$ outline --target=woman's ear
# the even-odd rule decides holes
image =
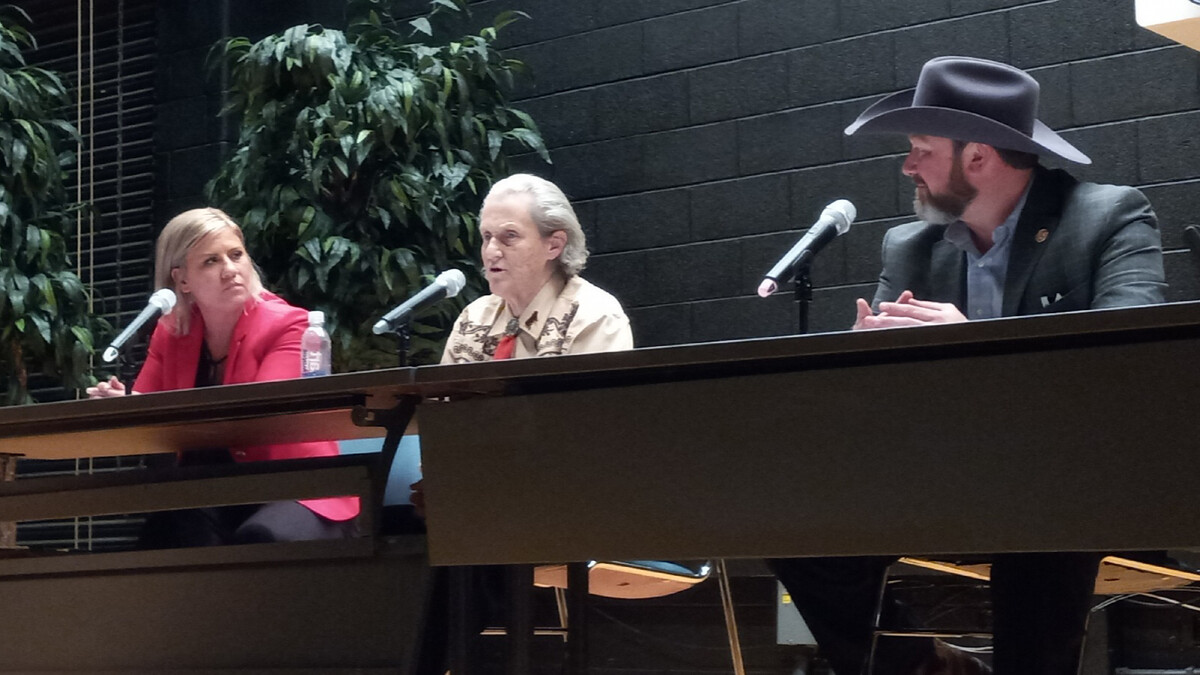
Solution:
[[[547,237],[548,247],[549,259],[557,259],[565,248],[567,241],[567,233],[563,230],[556,230]]]
[[[184,277],[180,268],[176,267],[171,269],[171,277],[176,291],[181,292],[187,292],[187,282],[185,277]]]

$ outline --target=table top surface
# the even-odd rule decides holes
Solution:
[[[403,396],[453,398],[554,392],[613,387],[626,383],[718,378],[754,373],[834,368],[939,358],[954,354],[1084,348],[1090,345],[1153,342],[1200,334],[1200,301],[1145,307],[1015,318],[930,327],[763,338],[638,349],[626,352],[574,355],[552,358],[387,369],[322,377],[174,391],[109,399],[71,401],[0,409],[0,452],[49,459],[171,452],[192,447],[375,437],[385,435],[383,428],[355,426],[348,411],[355,407],[390,408]]]

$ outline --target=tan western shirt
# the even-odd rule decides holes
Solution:
[[[541,289],[518,319],[517,344],[512,358],[626,350],[634,347],[629,321],[620,304],[613,296],[578,276],[567,279],[555,274]],[[466,306],[456,321],[443,353],[442,364],[463,363],[492,360],[496,347],[513,315],[503,300],[496,295],[486,295]]]

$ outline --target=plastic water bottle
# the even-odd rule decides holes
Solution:
[[[301,371],[302,377],[309,377],[329,375],[331,371],[331,342],[329,336],[324,327],[324,313],[320,311],[309,311],[308,316],[308,327],[303,334],[301,340]]]

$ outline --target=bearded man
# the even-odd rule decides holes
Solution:
[[[882,270],[873,303],[858,299],[855,329],[885,328],[1160,303],[1165,289],[1160,236],[1150,202],[1135,188],[1079,182],[1064,171],[1041,168],[1038,155],[1050,155],[1088,165],[1089,158],[1035,118],[1040,88],[1031,76],[1009,65],[975,58],[939,57],[924,64],[916,88],[888,96],[866,110],[845,131],[907,134],[911,147],[901,170],[916,183],[914,205],[919,221],[891,228],[884,237]],[[1076,675],[1100,553],[1012,553],[993,556],[991,582],[994,628],[995,675]],[[874,614],[886,569],[896,557],[770,560],[837,675],[861,675],[870,659]],[[978,673],[987,669],[980,662],[927,639],[881,640],[874,659],[874,674]],[[1002,415],[1022,402],[999,401],[993,410],[979,410],[978,431],[983,436],[992,426],[1019,423]],[[930,411],[930,434],[937,434],[937,410]],[[888,433],[886,420],[881,422],[880,434]]]
[[[1038,154],[1050,154],[1088,165],[1089,158],[1035,118],[1039,89],[1034,78],[1009,65],[978,59],[939,56],[925,64],[916,89],[889,96],[865,111],[845,132],[906,133],[912,146],[901,171],[916,183],[914,205],[919,221],[890,229],[883,240],[883,268],[872,306],[860,299],[855,328],[875,328],[1162,303],[1164,284],[1161,245],[1156,218],[1146,198],[1135,188],[1078,182],[1064,171],[1039,167]]]

